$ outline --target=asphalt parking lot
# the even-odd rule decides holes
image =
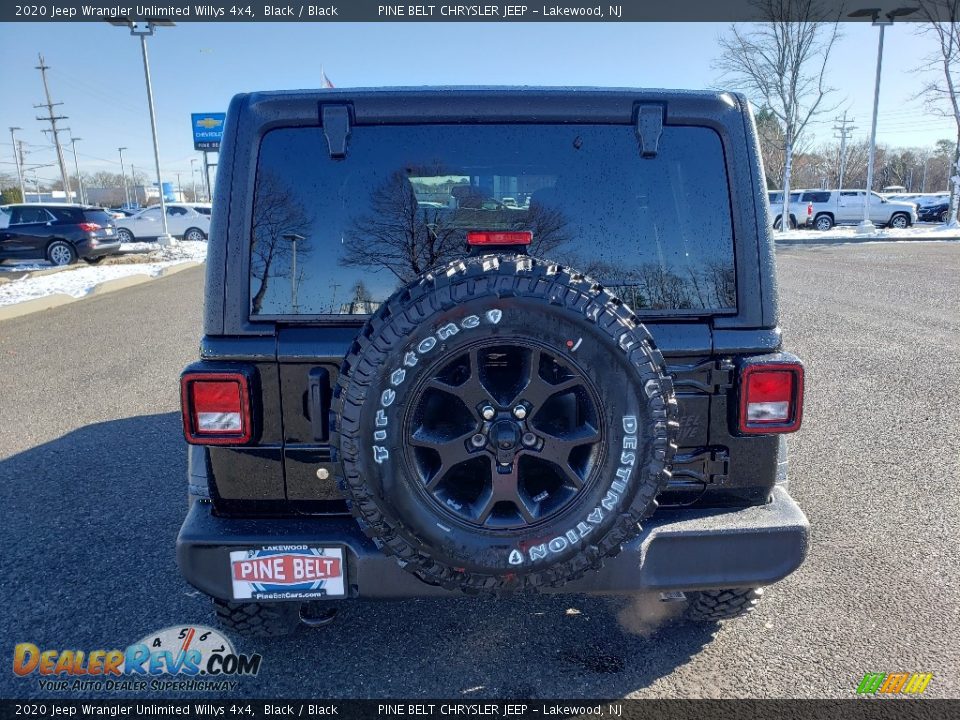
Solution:
[[[785,344],[808,362],[805,429],[791,440],[791,491],[811,518],[813,543],[808,560],[798,573],[770,589],[760,609],[749,617],[719,626],[657,625],[672,608],[653,601],[560,597],[345,604],[338,623],[291,639],[259,642],[236,638],[239,649],[265,656],[260,676],[242,681],[233,697],[609,698],[623,696],[678,697],[851,697],[864,672],[932,672],[927,696],[958,697],[960,617],[960,519],[960,402],[960,243],[875,244],[783,248],[779,254]],[[0,538],[0,650],[7,659],[0,673],[0,697],[43,696],[34,679],[16,678],[8,668],[14,644],[28,641],[46,648],[121,648],[159,628],[182,623],[212,623],[208,603],[180,579],[172,546],[185,506],[185,453],[178,414],[177,375],[197,354],[202,296],[202,270],[198,269],[0,324],[0,374],[4,385],[0,429]]]

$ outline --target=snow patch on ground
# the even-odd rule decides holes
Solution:
[[[139,274],[156,277],[168,267],[190,261],[203,262],[206,256],[206,242],[182,242],[162,254],[155,243],[141,243],[137,245],[152,245],[139,252],[149,251],[149,262],[118,265],[89,266],[82,264],[54,273],[35,276],[28,276],[0,285],[0,307],[57,294],[64,294],[77,298],[87,295],[98,285],[107,281]],[[37,269],[49,269],[50,265],[37,265]],[[21,271],[25,269],[23,265],[10,267]]]
[[[811,229],[801,229],[784,232],[773,231],[775,240],[805,241],[813,243],[827,241],[847,241],[878,240],[887,241],[910,240],[955,240],[960,239],[960,228],[947,225],[917,225],[903,229],[886,228],[878,229],[872,233],[863,235],[857,233],[855,226],[835,227],[828,231],[822,232]]]

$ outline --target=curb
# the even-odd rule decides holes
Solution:
[[[186,261],[163,269],[158,275],[135,274],[103,282],[93,287],[90,292],[80,297],[75,297],[61,293],[0,307],[0,321],[6,320],[57,307],[141,284],[177,273],[191,268],[200,266],[202,263],[195,261]]]
[[[867,236],[845,236],[823,237],[809,240],[805,239],[775,239],[775,245],[780,246],[812,246],[846,244],[851,244],[873,242],[923,242],[956,241],[960,240],[960,235],[955,236],[911,237]]]

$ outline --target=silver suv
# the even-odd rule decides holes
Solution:
[[[855,225],[862,221],[864,216],[864,190],[843,190],[801,190],[800,204],[812,206],[812,212],[808,212],[808,224],[819,231],[828,231],[835,225]],[[874,192],[870,192],[870,219],[875,225],[900,229],[908,227],[917,221],[917,206],[912,203],[891,201]]]

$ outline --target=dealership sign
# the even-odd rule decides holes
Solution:
[[[219,151],[225,120],[225,113],[195,113],[191,115],[192,122],[194,146],[196,150],[209,151]]]

